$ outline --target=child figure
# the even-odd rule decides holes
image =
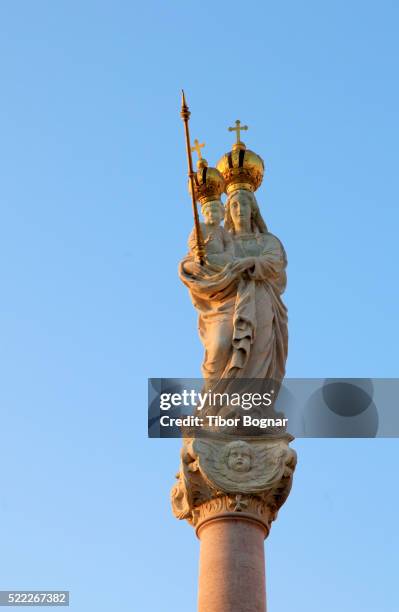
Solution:
[[[224,217],[224,208],[220,199],[214,199],[203,204],[201,209],[205,222],[200,224],[204,241],[206,261],[214,267],[220,270],[228,263],[232,261],[234,257],[234,247],[232,238],[229,232],[220,225],[221,222]],[[197,249],[195,228],[188,238],[188,244],[191,254],[197,256]]]

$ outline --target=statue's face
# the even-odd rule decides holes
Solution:
[[[230,201],[230,213],[235,227],[245,225],[250,225],[251,219],[252,210],[251,205],[251,194],[244,191],[241,191],[233,195]]]
[[[207,203],[206,203],[202,210],[203,215],[206,223],[213,225],[219,225],[224,215],[224,211],[222,205],[220,201],[212,201]]]
[[[249,447],[242,445],[236,445],[232,447],[228,455],[227,464],[230,470],[234,470],[238,472],[248,472],[251,468],[251,453]]]

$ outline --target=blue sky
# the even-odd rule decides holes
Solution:
[[[250,126],[244,141],[265,159],[267,175],[257,197],[268,226],[283,242],[288,253],[289,375],[297,377],[398,377],[398,105],[398,5],[393,1],[218,2],[39,1],[4,1],[0,8],[0,201],[1,205],[0,398],[2,443],[0,447],[0,589],[70,589],[73,611],[195,611],[198,547],[192,528],[172,518],[168,497],[178,465],[179,441],[146,439],[147,377],[197,377],[203,352],[196,332],[196,316],[177,276],[177,263],[184,254],[192,222],[187,190],[183,130],[179,114],[179,91],[184,86],[192,113],[191,134],[206,142],[205,156],[213,164],[233,143],[227,128],[237,117]],[[293,491],[266,543],[269,610],[393,612],[397,605],[397,440],[296,440],[299,461]]]

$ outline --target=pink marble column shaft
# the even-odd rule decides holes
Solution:
[[[265,571],[264,540],[266,534],[263,526],[258,521],[242,517],[236,515],[210,519],[202,524],[197,531],[200,539],[200,559],[198,605],[198,612],[266,612]]]

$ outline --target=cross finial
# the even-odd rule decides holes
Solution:
[[[190,148],[192,152],[196,152],[198,155],[198,159],[201,160],[202,158],[201,147],[202,149],[205,145],[205,143],[200,144],[197,138],[194,141],[194,146]]]
[[[240,131],[248,130],[248,126],[242,126],[240,120],[236,120],[235,123],[236,127],[228,127],[228,131],[232,132],[232,131],[236,132],[236,144],[241,144],[240,135]]]

